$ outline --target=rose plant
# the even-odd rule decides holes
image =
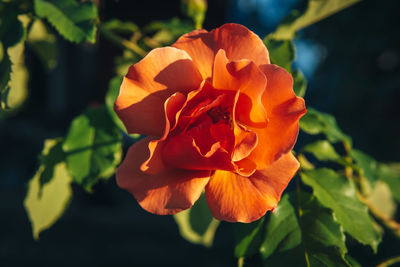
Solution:
[[[386,266],[400,261],[400,257],[384,260],[400,240],[397,206],[400,202],[400,178],[395,164],[383,164],[353,147],[352,139],[342,132],[333,116],[305,106],[303,98],[307,87],[306,79],[294,63],[296,52],[295,39],[298,31],[357,2],[353,0],[308,1],[308,5],[284,19],[274,32],[266,34],[263,39],[242,25],[229,23],[210,31],[201,29],[207,7],[206,0],[181,0],[183,18],[152,22],[142,27],[130,22],[112,18],[105,21],[107,8],[98,9],[105,1],[50,0],[16,1],[0,1],[0,118],[8,120],[25,107],[20,105],[27,96],[29,64],[25,67],[24,48],[28,51],[27,58],[35,57],[49,70],[57,65],[57,39],[61,36],[69,42],[110,42],[121,54],[114,58],[115,75],[110,81],[104,105],[95,101],[71,121],[65,136],[46,140],[39,158],[39,168],[29,183],[24,205],[31,224],[34,239],[60,219],[77,190],[92,192],[103,186],[111,190],[115,181],[123,190],[114,190],[112,194],[132,194],[142,208],[154,214],[173,216],[182,237],[191,242],[212,248],[217,227],[234,231],[234,244],[228,237],[226,241],[238,259],[238,265],[291,266],[358,266],[357,261],[369,265],[372,258]],[[123,219],[111,218],[117,223],[141,232],[143,224],[132,224],[125,216],[131,206],[121,212]],[[293,151],[300,129],[304,137]],[[140,213],[133,216],[134,223],[142,218]],[[295,188],[287,187],[294,176]],[[172,218],[156,219],[173,222]],[[304,97],[311,99],[312,91]],[[51,137],[58,129],[46,135]],[[366,249],[371,251],[364,259]]]

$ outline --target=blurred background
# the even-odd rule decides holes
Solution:
[[[33,240],[30,223],[23,207],[27,183],[38,168],[37,155],[41,152],[44,139],[65,135],[71,120],[88,106],[103,103],[109,80],[115,75],[114,57],[121,55],[122,50],[100,37],[96,44],[73,45],[61,38],[57,39],[58,54],[56,67],[48,71],[29,48],[25,50],[25,60],[29,70],[29,91],[27,99],[20,109],[12,114],[0,115],[0,266],[174,266],[231,266],[236,264],[233,254],[233,237],[230,223],[223,223],[217,231],[213,250],[191,244],[182,239],[172,216],[156,216],[143,211],[129,194],[117,187],[114,178],[95,185],[91,195],[79,187],[73,187],[73,198],[65,214],[55,225],[41,234],[39,242]],[[296,41],[297,57],[294,64],[303,71],[308,81],[308,87],[305,97],[307,105],[334,115],[343,131],[353,137],[354,147],[362,150],[382,162],[400,162],[400,111],[400,39],[397,14],[400,7],[400,2],[396,0],[376,1],[369,0],[361,2],[299,32]],[[213,0],[209,2],[204,28],[210,30],[228,22],[236,22],[244,25],[263,37],[274,30],[282,18],[294,8],[305,8],[304,0]],[[99,2],[100,19],[105,20],[115,17],[123,21],[131,21],[142,27],[154,20],[165,20],[174,17],[182,18],[179,0],[169,1],[156,0],[142,1],[104,0]],[[382,244],[377,255],[373,255],[367,247],[355,250],[363,266],[371,266],[399,251],[400,243],[389,240]]]

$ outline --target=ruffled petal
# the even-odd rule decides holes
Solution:
[[[205,154],[201,151],[200,147],[196,144],[194,139],[192,136],[185,134],[180,135],[169,138],[168,139],[163,150],[163,161],[170,166],[178,168],[194,170],[218,170],[216,169],[234,170],[234,166],[231,161],[230,154],[223,148],[219,142],[213,143]]]
[[[237,167],[236,172],[237,173],[242,176],[247,177],[248,177],[255,173],[257,166],[253,161],[247,158],[243,158],[242,160],[234,162]]]
[[[150,171],[143,172],[140,167],[143,162],[149,158],[149,152],[148,145],[151,140],[150,138],[145,138],[134,144],[129,150],[123,162],[117,170],[116,175],[117,184],[122,188],[130,192],[136,199],[142,208],[152,213],[161,215],[174,214],[180,211],[190,208],[199,197],[202,191],[209,180],[210,171],[198,171],[177,169],[169,167],[163,164],[157,148],[153,149],[158,153],[154,153],[152,159],[154,164],[157,163],[158,173],[152,175]]]
[[[215,57],[213,68],[212,84],[214,88],[219,89],[231,90],[236,92],[241,91],[235,107],[235,117],[242,123],[249,126],[261,128],[265,127],[267,124],[267,115],[262,102],[262,97],[266,87],[267,82],[264,73],[252,62],[248,60],[242,60],[229,62],[224,50],[220,49]]]
[[[186,101],[186,97],[180,93],[176,93],[172,95],[165,101],[164,106],[165,117],[166,121],[165,126],[165,130],[163,136],[159,139],[150,141],[148,145],[149,153],[150,151],[149,158],[141,165],[140,170],[148,172],[154,174],[158,173],[163,167],[161,157],[157,158],[158,155],[161,155],[161,147],[163,146],[163,142],[169,134],[170,130],[174,128],[177,124],[178,118]]]
[[[193,64],[190,57],[185,51],[170,47],[153,49],[145,58],[136,64],[130,67],[129,71],[122,83],[119,95],[115,103],[114,110],[123,122],[129,133],[138,133],[147,135],[160,136],[164,135],[165,125],[165,117],[163,107],[164,101],[175,92],[179,92],[185,95],[190,91],[198,89],[202,80],[200,75]]]
[[[212,83],[213,87],[217,89],[221,89],[237,91],[239,90],[239,82],[236,78],[231,75],[227,68],[227,63],[228,65],[229,61],[224,50],[220,49],[217,53],[214,60],[213,68]]]
[[[235,145],[232,156],[232,160],[235,161],[239,161],[247,157],[254,150],[258,143],[258,137],[256,133],[243,128],[243,127],[235,123],[234,129],[235,141]]]
[[[205,79],[210,78],[212,73],[212,68],[215,56],[220,49],[225,50],[227,58],[231,61],[236,60],[247,59],[254,62],[257,65],[266,64],[270,63],[268,52],[262,40],[255,34],[244,26],[238,24],[230,23],[222,25],[221,27],[210,32],[203,30],[197,30],[182,36],[173,44],[173,46],[186,51],[191,57],[194,63],[199,70],[204,80]]]
[[[213,34],[208,32],[205,30],[195,30],[180,37],[172,46],[186,51],[192,59],[194,64],[199,71],[204,80],[211,77],[212,70],[212,66],[214,59],[215,54],[214,49],[215,43]]]
[[[248,157],[257,163],[257,168],[264,168],[291,150],[296,142],[299,129],[299,120],[306,112],[305,104],[303,99],[296,96],[292,88],[293,84],[293,80],[290,74],[282,68],[272,64],[260,66],[260,69],[264,72],[267,79],[267,86],[262,98],[263,105],[266,109],[268,116],[268,126],[264,129],[252,129],[257,133],[259,140],[259,144]]]
[[[299,164],[294,156],[290,152],[263,170],[257,171],[249,177],[244,177],[234,173],[226,171],[215,171],[206,187],[206,197],[208,205],[214,217],[218,219],[233,222],[244,222],[248,223],[256,220],[263,216],[267,211],[275,208],[280,198],[282,193],[291,179],[299,168]]]
[[[222,49],[226,52],[227,58],[231,61],[246,59],[253,62],[257,65],[268,64],[270,63],[268,51],[262,40],[253,32],[241,25],[232,23],[222,25],[219,29],[218,27],[214,32],[214,38],[216,41],[216,46],[214,51],[216,52],[220,49]]]
[[[264,74],[253,62],[246,60],[242,60],[238,61],[230,62],[227,66],[229,73],[237,79],[239,84],[237,89],[241,91],[235,107],[235,118],[245,125],[258,128],[262,128],[266,127],[268,119],[267,114],[262,102],[262,98],[267,84],[266,78]]]
[[[262,101],[265,108],[268,114],[272,114],[277,111],[274,109],[284,103],[294,99],[303,99],[296,96],[293,90],[293,79],[291,75],[285,69],[273,64],[264,65],[258,67],[265,75],[267,79],[267,86],[262,97]]]

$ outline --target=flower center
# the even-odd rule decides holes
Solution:
[[[231,107],[225,106],[216,106],[218,107],[211,108],[211,109],[207,111],[207,115],[211,118],[214,124],[218,123],[218,122],[222,121],[226,124],[231,126],[232,124],[231,112]]]

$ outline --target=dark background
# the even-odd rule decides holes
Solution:
[[[182,239],[171,216],[156,216],[143,211],[129,194],[117,187],[113,178],[106,182],[101,182],[94,187],[94,193],[90,195],[75,185],[73,200],[63,217],[52,227],[41,234],[39,243],[32,239],[31,227],[23,207],[27,183],[37,169],[37,156],[41,150],[44,139],[65,135],[71,120],[89,105],[103,102],[109,79],[113,76],[113,59],[122,52],[102,38],[94,45],[73,45],[59,38],[58,42],[59,50],[58,66],[52,71],[45,70],[30,49],[26,50],[26,61],[30,71],[29,98],[21,110],[13,116],[0,119],[0,266],[177,266],[232,266],[236,264],[233,254],[233,237],[230,223],[223,223],[217,231],[213,250],[190,244]],[[296,41],[298,57],[295,64],[305,72],[309,84],[305,99],[307,105],[335,115],[341,128],[353,138],[354,147],[364,151],[381,161],[400,162],[400,126],[399,122],[400,86],[400,39],[398,20],[399,0],[386,1],[363,1],[300,32]],[[304,2],[293,0],[234,0],[230,1],[210,0],[204,27],[209,30],[228,22],[241,23],[262,36],[274,29],[280,19],[294,7],[304,7]],[[100,15],[102,20],[114,17],[124,20],[130,20],[142,26],[153,20],[169,19],[174,16],[182,17],[179,7],[179,1],[109,1],[101,1]],[[352,249],[364,266],[371,266],[399,251],[400,243],[385,235],[385,245],[381,246],[378,255],[373,255],[368,247]],[[351,247],[356,243],[350,240]]]

